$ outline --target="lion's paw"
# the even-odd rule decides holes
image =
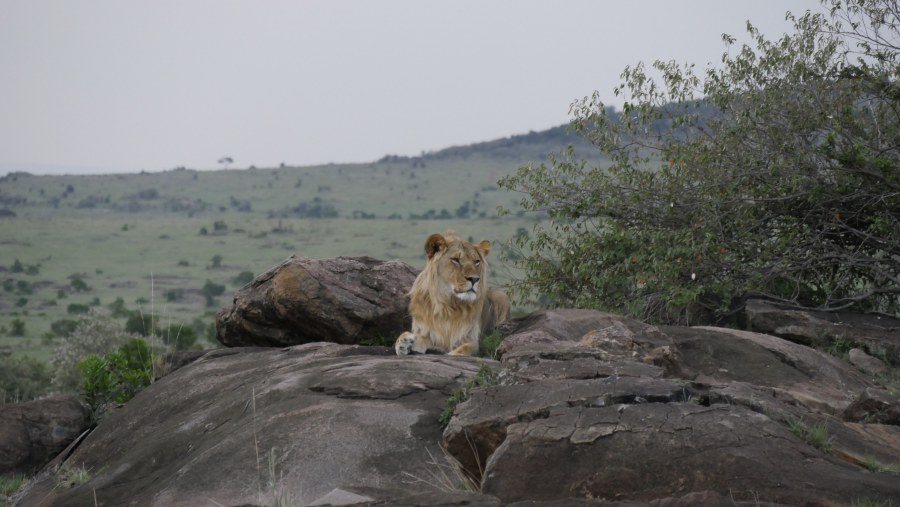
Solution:
[[[397,355],[407,355],[413,352],[413,348],[416,342],[416,336],[412,333],[408,332],[404,332],[397,340],[395,344],[395,350]]]

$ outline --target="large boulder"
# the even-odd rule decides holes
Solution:
[[[449,464],[439,444],[441,431],[438,420],[448,395],[481,366],[476,359],[439,356],[398,357],[387,347],[344,346],[330,343],[316,343],[282,349],[262,348],[238,348],[217,350],[155,382],[101,422],[67,460],[70,465],[88,471],[88,481],[71,487],[59,487],[59,474],[49,471],[37,479],[16,505],[83,506],[96,504],[158,506],[235,505],[310,504],[342,498],[364,501],[443,489],[463,491],[461,474]]]
[[[401,261],[382,261],[367,257],[340,257],[335,259],[317,260],[293,256],[258,277],[235,293],[233,304],[221,310],[216,317],[217,339],[226,346],[286,346],[323,341],[335,341],[345,344],[371,343],[398,335],[410,327],[406,296],[417,274],[413,268]]]
[[[91,424],[91,414],[89,408],[75,397],[57,397],[14,404],[0,404],[0,474],[20,474],[31,475],[46,464],[89,428]]]
[[[900,483],[892,473],[871,473],[872,463],[891,464],[900,461],[900,426],[844,422],[839,418],[863,392],[870,399],[884,392],[850,365],[818,351],[772,336],[720,328],[656,327],[600,312],[565,310],[538,313],[504,327],[508,334],[501,347],[501,383],[475,392],[469,400],[459,405],[443,435],[444,445],[482,490],[506,503],[520,501],[559,501],[566,499],[673,503],[685,505],[729,505],[733,502],[797,505],[828,505],[866,498],[883,500],[900,497]],[[878,414],[888,413],[889,397],[879,396]]]

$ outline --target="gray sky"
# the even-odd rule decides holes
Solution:
[[[408,155],[552,127],[568,121],[569,104],[597,90],[608,104],[617,105],[612,92],[625,66],[660,59],[695,63],[701,68],[718,61],[725,48],[721,33],[743,37],[748,19],[772,39],[791,29],[783,14],[821,8],[816,0],[630,0],[608,1],[458,0],[443,2],[416,0],[373,1],[227,0],[0,0],[0,175],[15,169],[33,172],[127,172],[170,169],[179,166],[200,169],[218,168],[217,159],[231,155],[237,167],[373,161],[386,154]]]

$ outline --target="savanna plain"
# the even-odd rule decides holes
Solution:
[[[295,167],[227,169],[200,171],[182,168],[133,174],[43,176],[14,171],[0,180],[0,353],[8,357],[30,357],[44,363],[83,313],[101,312],[121,321],[123,326],[165,330],[161,338],[175,342],[190,336],[189,348],[215,348],[214,314],[230,302],[234,291],[291,255],[315,258],[365,255],[383,259],[399,259],[419,269],[425,264],[422,243],[429,234],[453,229],[468,240],[490,239],[495,247],[490,255],[492,285],[507,285],[515,276],[512,263],[504,253],[504,246],[512,236],[529,232],[537,217],[519,211],[519,195],[498,188],[496,181],[526,163],[541,163],[542,154],[564,148],[557,128],[554,135],[529,135],[416,157],[387,156],[374,163]],[[501,216],[497,208],[510,210]]]

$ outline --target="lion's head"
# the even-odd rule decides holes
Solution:
[[[460,238],[451,231],[445,235],[437,234],[430,235],[425,243],[425,252],[428,259],[426,271],[431,271],[432,278],[431,283],[436,284],[436,288],[447,296],[451,296],[461,301],[471,303],[481,300],[485,295],[487,268],[485,258],[490,251],[490,242],[486,240],[474,245]]]

